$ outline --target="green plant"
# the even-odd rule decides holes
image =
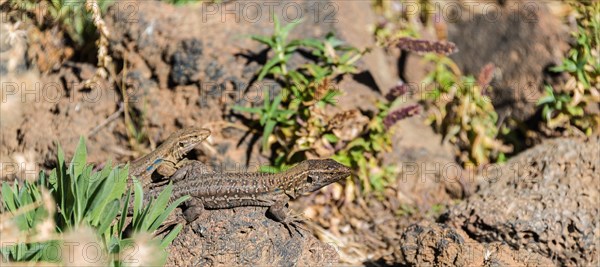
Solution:
[[[58,150],[58,166],[47,176],[41,172],[38,181],[32,182],[26,181],[23,186],[15,184],[11,187],[6,183],[2,183],[2,209],[7,211],[3,216],[1,231],[3,240],[0,250],[5,260],[14,261],[61,262],[61,260],[71,260],[78,255],[55,255],[44,250],[48,247],[57,246],[68,252],[69,242],[94,242],[104,257],[101,261],[108,265],[120,266],[133,259],[146,264],[158,264],[167,258],[164,250],[181,230],[181,224],[162,238],[142,238],[157,230],[174,208],[186,198],[182,198],[169,205],[168,200],[172,189],[170,185],[154,202],[142,207],[143,190],[138,182],[134,188],[133,215],[130,226],[134,233],[131,237],[125,235],[126,217],[130,203],[131,189],[127,190],[128,167],[112,167],[109,161],[101,171],[94,172],[92,165],[85,164],[87,155],[84,139],[81,138],[73,158],[67,168],[62,149]],[[151,258],[146,258],[126,252],[131,250],[133,245],[142,246],[155,252]]]
[[[512,151],[511,147],[503,143],[498,137],[500,130],[498,123],[498,116],[486,92],[492,89],[489,84],[492,78],[493,65],[486,66],[481,72],[477,80],[471,76],[463,76],[460,70],[450,58],[438,54],[430,53],[425,55],[425,59],[435,64],[435,69],[428,74],[423,83],[433,89],[425,95],[425,100],[432,109],[428,121],[435,129],[443,134],[445,139],[456,145],[458,149],[459,160],[466,166],[474,167],[504,159],[504,154]]]
[[[377,43],[381,46],[387,47],[394,40],[404,37],[412,37],[417,38],[419,35],[416,25],[416,21],[420,21],[419,16],[424,15],[417,12],[406,12],[410,10],[406,9],[400,11],[394,10],[393,5],[398,4],[391,1],[381,0],[375,0],[373,3],[373,10],[384,19],[381,22],[375,25],[373,33]],[[401,4],[402,5],[406,4],[403,0]],[[423,21],[423,23],[427,23],[427,21]]]
[[[433,125],[435,129],[443,134],[445,139],[456,145],[458,158],[465,165],[476,166],[490,162],[498,162],[504,160],[504,153],[511,151],[510,147],[504,144],[498,137],[500,130],[497,113],[486,95],[486,91],[491,90],[489,83],[492,77],[490,70],[483,70],[477,82],[472,76],[464,76],[459,68],[447,55],[454,53],[457,49],[453,43],[445,41],[447,34],[444,23],[437,23],[432,19],[435,14],[432,10],[433,4],[429,1],[420,1],[417,6],[418,12],[405,12],[408,10],[393,11],[390,2],[377,0],[373,2],[377,11],[384,17],[386,21],[376,26],[374,34],[379,44],[386,46],[395,46],[407,52],[413,52],[424,55],[425,60],[433,63],[433,68],[424,79],[423,84],[432,90],[427,91],[422,99],[430,114],[427,122]],[[421,32],[434,33],[440,41],[434,41],[418,39]]]
[[[589,135],[599,130],[600,124],[600,114],[590,112],[588,108],[600,106],[600,3],[596,1],[568,1],[574,8],[578,16],[577,21],[577,30],[573,33],[576,42],[560,66],[551,69],[556,72],[565,72],[569,74],[568,80],[557,89],[547,85],[545,89],[546,95],[539,99],[537,104],[542,107],[542,119],[546,122],[546,126],[553,130],[559,127],[563,128],[572,134],[577,130]]]
[[[346,144],[339,134],[331,131],[326,132],[324,136],[326,142],[333,147],[343,147],[334,154],[333,158],[340,162],[357,170],[357,175],[360,179],[362,183],[362,188],[367,192],[374,190],[376,192],[381,192],[385,186],[392,182],[399,172],[394,164],[382,164],[384,154],[392,150],[391,137],[394,133],[392,126],[398,121],[416,114],[419,110],[419,105],[412,105],[392,111],[391,110],[400,104],[398,96],[405,94],[407,90],[406,85],[401,85],[392,89],[387,97],[388,101],[376,101],[377,111],[370,115],[370,119],[367,123],[365,129],[359,132],[353,139]],[[398,91],[403,91],[394,96],[393,95]]]
[[[322,157],[333,157],[342,163],[355,168],[364,188],[369,191],[373,188],[379,191],[395,176],[395,166],[382,166],[382,154],[391,149],[389,125],[400,119],[397,112],[392,116],[388,116],[393,101],[378,102],[379,111],[365,115],[356,110],[339,113],[331,118],[323,113],[328,106],[336,106],[336,97],[343,92],[329,88],[331,81],[340,75],[356,72],[355,62],[369,49],[360,50],[346,45],[329,32],[324,39],[304,39],[288,40],[290,33],[301,21],[292,22],[282,27],[278,19],[274,17],[274,34],[270,36],[251,36],[252,39],[268,46],[273,54],[258,73],[257,81],[261,81],[269,75],[283,86],[280,92],[265,92],[262,107],[249,107],[233,106],[234,110],[255,114],[258,118],[254,121],[262,127],[262,153],[271,152],[272,166],[262,171],[277,172],[307,158]],[[289,67],[289,59],[301,50],[313,56],[313,61],[294,68]]]
[[[269,138],[277,125],[291,126],[293,122],[290,118],[294,111],[292,110],[283,110],[279,108],[282,98],[281,94],[276,95],[272,103],[270,99],[269,90],[265,89],[264,92],[264,102],[263,107],[258,108],[235,106],[234,109],[240,111],[256,114],[260,117],[259,123],[264,128],[262,138],[262,147],[263,151],[268,150],[269,144]]]
[[[556,94],[551,86],[547,85],[545,88],[545,96],[538,100],[537,105],[543,106],[542,110],[543,118],[546,122],[549,128],[553,129],[570,123],[571,119],[576,120],[577,117],[584,117],[584,112],[583,107],[579,105],[572,105],[573,100],[571,94],[564,92],[556,92]],[[587,129],[591,131],[591,127],[588,125]]]
[[[249,107],[233,106],[234,110],[258,114],[258,122],[263,128],[262,147],[263,153],[274,152],[275,171],[307,157],[296,154],[311,147],[310,143],[302,142],[312,138],[297,135],[298,131],[314,133],[322,132],[314,127],[322,127],[323,123],[318,121],[314,116],[319,110],[327,105],[334,105],[338,92],[329,88],[329,80],[335,76],[356,71],[352,64],[359,58],[362,52],[356,49],[345,46],[330,33],[325,40],[307,39],[287,41],[291,30],[301,22],[299,21],[292,22],[282,27],[278,18],[274,17],[275,30],[273,36],[250,36],[254,40],[266,45],[273,51],[273,55],[262,68],[258,75],[258,82],[270,75],[284,87],[280,92],[271,92],[265,91],[263,107]],[[293,53],[298,53],[300,48],[307,50],[319,60],[315,62],[310,62],[294,69],[288,68],[288,62]],[[303,126],[307,124],[313,127],[307,131]]]

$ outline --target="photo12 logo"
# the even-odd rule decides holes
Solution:
[[[288,1],[234,1],[226,3],[203,2],[201,10],[202,14],[202,22],[216,21],[223,22],[234,21],[237,23],[246,22],[255,23],[266,20],[270,23],[274,22],[273,17],[275,16],[286,22],[290,22],[298,20],[303,20],[310,17],[314,23],[338,23],[336,16],[339,9],[338,5],[334,3],[322,1],[316,1],[306,4]]]

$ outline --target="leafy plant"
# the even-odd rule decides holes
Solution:
[[[282,100],[282,95],[280,94],[276,95],[272,103],[269,96],[269,90],[265,89],[264,92],[264,102],[263,107],[259,108],[251,108],[247,107],[235,106],[234,109],[239,111],[257,114],[260,118],[259,122],[262,127],[264,127],[262,138],[262,147],[263,151],[267,150],[269,146],[269,138],[278,124],[281,125],[290,126],[294,122],[290,120],[291,115],[295,112],[292,110],[283,110],[278,108]]]
[[[41,252],[48,246],[57,244],[50,239],[48,233],[54,233],[54,220],[52,219],[55,209],[52,201],[48,202],[42,207],[43,200],[42,193],[48,200],[49,194],[47,191],[43,192],[34,184],[25,181],[25,185],[19,188],[16,184],[12,187],[5,183],[2,184],[2,211],[0,225],[0,241],[1,239],[0,251],[5,261],[9,260],[22,261],[26,260],[37,261],[41,260],[48,261],[57,259],[49,258],[42,258],[43,254]],[[25,242],[18,242],[21,240],[25,240]]]
[[[339,113],[332,117],[326,116],[324,111],[327,107],[336,105],[336,97],[343,93],[338,90],[332,90],[330,85],[336,77],[349,73],[356,73],[357,69],[354,64],[369,49],[360,50],[346,45],[329,32],[324,39],[315,39],[311,38],[288,40],[290,33],[301,21],[294,21],[284,26],[274,17],[275,30],[272,36],[251,36],[252,39],[268,46],[274,54],[258,72],[258,82],[270,76],[282,85],[282,91],[275,93],[265,91],[263,107],[246,107],[234,106],[234,110],[255,114],[259,118],[255,120],[262,128],[262,153],[271,152],[272,166],[262,171],[277,172],[307,158],[333,157],[340,162],[356,169],[363,188],[367,191],[375,190],[380,191],[395,175],[395,166],[382,166],[382,154],[391,150],[389,127],[397,121],[412,114],[401,110],[404,114],[400,114],[396,111],[389,113],[394,101],[382,101],[377,104],[379,110],[374,113],[363,114],[356,109]],[[312,55],[312,61],[295,68],[289,67],[289,60],[294,54],[300,53]]]
[[[2,208],[10,214],[1,224],[15,226],[1,229],[3,239],[7,236],[3,229],[9,229],[14,242],[3,242],[0,251],[6,261],[27,261],[58,262],[69,259],[48,253],[45,248],[49,246],[58,246],[67,251],[68,242],[74,241],[67,237],[74,234],[89,232],[90,240],[100,247],[106,264],[120,266],[134,260],[148,264],[157,264],[167,259],[164,250],[181,230],[180,224],[163,238],[138,239],[138,237],[156,231],[173,209],[186,198],[181,198],[169,206],[168,200],[173,187],[169,186],[154,201],[145,206],[142,205],[143,191],[138,182],[135,187],[135,199],[133,203],[133,215],[130,227],[134,233],[131,237],[125,235],[126,225],[130,202],[131,189],[127,190],[128,167],[112,167],[109,161],[101,171],[94,172],[92,165],[85,164],[87,155],[84,139],[81,138],[73,158],[67,168],[62,149],[58,150],[58,166],[47,176],[41,172],[38,181],[32,182],[26,181],[23,186],[16,184],[11,187],[6,183],[2,183]],[[129,258],[124,253],[134,245],[143,246],[156,251],[153,258],[140,258],[140,254]],[[45,187],[49,190],[44,199]],[[80,242],[86,241],[75,238]]]
[[[307,140],[305,136],[297,136],[298,131],[304,131],[302,125],[310,125],[318,127],[315,123],[322,125],[324,123],[318,123],[314,116],[319,110],[328,105],[334,105],[338,92],[329,88],[329,82],[332,77],[356,71],[352,64],[359,58],[362,53],[356,49],[345,46],[330,33],[325,40],[310,39],[288,40],[289,34],[301,21],[297,20],[284,26],[281,25],[278,18],[274,17],[275,30],[273,36],[250,36],[254,40],[266,45],[273,51],[273,55],[262,68],[258,74],[258,82],[269,76],[277,80],[284,88],[278,92],[271,92],[265,91],[263,107],[251,107],[233,106],[234,110],[256,114],[258,124],[264,128],[262,135],[262,153],[274,152],[275,172],[300,160],[305,159],[307,155],[300,155],[311,145],[298,140]],[[288,62],[293,54],[298,53],[301,48],[317,58],[316,62],[311,62],[294,69],[289,69]],[[308,131],[313,133],[322,131],[313,129]],[[288,144],[299,144],[292,147]],[[339,57],[337,52],[342,53]]]
[[[559,126],[572,134],[577,131],[581,131],[587,136],[599,130],[600,124],[600,114],[590,112],[588,108],[600,106],[600,2],[595,1],[568,1],[574,8],[578,15],[577,22],[577,30],[573,34],[576,40],[576,44],[571,49],[561,65],[551,69],[556,72],[565,72],[569,74],[568,80],[557,89],[546,86],[546,95],[539,99],[537,104],[542,107],[542,118],[546,123],[547,127],[555,131]]]
[[[375,28],[374,34],[379,44],[386,46],[395,46],[407,52],[413,52],[424,56],[425,60],[433,63],[433,68],[428,74],[422,83],[430,89],[424,94],[422,99],[428,110],[429,115],[427,121],[450,142],[455,145],[458,158],[464,165],[475,166],[504,159],[504,154],[512,150],[498,138],[501,127],[497,125],[498,117],[490,100],[486,95],[486,91],[491,90],[489,83],[492,77],[490,69],[484,69],[476,81],[473,77],[463,75],[459,67],[447,56],[457,51],[456,45],[446,41],[447,33],[443,23],[436,23],[434,19],[435,12],[431,12],[433,7],[432,1],[420,1],[416,7],[419,12],[409,12],[405,9],[393,10],[392,2],[376,0],[374,4],[375,10],[386,19]],[[435,34],[440,41],[435,41],[419,39],[420,33],[425,31]]]
[[[412,105],[392,111],[396,107],[401,103],[399,96],[403,95],[407,92],[406,85],[399,85],[391,90],[387,97],[388,101],[379,101],[376,103],[377,111],[373,113],[364,130],[360,132],[357,136],[345,144],[335,132],[326,132],[325,137],[332,147],[343,147],[334,154],[333,158],[340,162],[357,170],[357,175],[362,182],[362,187],[367,192],[373,190],[376,192],[381,192],[385,186],[394,180],[398,173],[396,166],[392,164],[383,165],[383,155],[392,150],[391,137],[394,132],[393,125],[397,122],[401,120],[414,115],[419,111],[419,105]],[[394,96],[397,90],[403,91]]]
[[[282,28],[278,18],[274,15],[274,34],[271,36],[261,36],[255,35],[251,36],[252,39],[266,45],[272,49],[274,54],[274,57],[268,61],[262,68],[258,76],[259,81],[263,79],[267,74],[276,75],[282,75],[287,78],[288,73],[286,64],[289,59],[298,48],[298,41],[287,42],[287,39],[291,30],[301,22],[300,20],[296,20],[283,27]]]
[[[456,45],[446,41],[447,33],[443,23],[436,23],[435,12],[431,12],[433,7],[431,1],[420,1],[416,7],[419,12],[409,12],[405,9],[394,10],[390,1],[374,1],[375,10],[386,19],[376,27],[374,34],[378,42],[385,46],[395,46],[407,52],[413,52],[424,56],[425,60],[433,63],[433,68],[424,79],[423,84],[431,89],[424,93],[423,101],[428,110],[429,115],[427,122],[433,125],[436,130],[444,135],[444,138],[456,146],[457,157],[464,165],[475,166],[491,162],[503,161],[505,153],[511,151],[511,147],[504,144],[499,137],[501,127],[498,123],[498,116],[486,93],[493,88],[489,86],[492,76],[493,68],[487,67],[483,69],[477,80],[473,77],[463,75],[459,67],[447,56],[457,51]],[[436,34],[438,41],[434,41],[419,39],[419,33],[425,31]]]
[[[420,21],[420,14],[417,12],[411,12],[407,8],[400,11],[394,9],[393,6],[397,4],[395,2],[383,0],[375,0],[373,3],[373,10],[384,19],[381,22],[375,25],[374,31],[373,33],[376,40],[380,46],[387,47],[392,40],[396,40],[403,37],[418,37],[419,35],[415,25],[415,21]]]
[[[473,167],[504,159],[504,154],[512,151],[511,147],[503,143],[498,137],[500,130],[498,123],[498,116],[486,92],[492,88],[488,85],[492,78],[493,65],[485,66],[477,80],[471,76],[463,76],[460,70],[450,58],[436,54],[430,53],[425,55],[425,59],[435,64],[434,70],[430,72],[424,80],[424,85],[432,87],[431,91],[426,94],[425,99],[431,108],[428,123],[433,124],[434,128],[443,134],[444,138],[457,146],[459,159],[464,165]]]

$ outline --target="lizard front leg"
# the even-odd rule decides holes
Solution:
[[[196,174],[202,174],[209,173],[209,169],[207,165],[195,160],[190,160],[185,158],[176,163],[169,161],[163,161],[157,168],[157,172],[164,177],[172,177],[179,169],[184,168],[193,168]],[[192,164],[192,167],[187,166]]]
[[[147,187],[152,188],[163,185],[169,181],[163,181],[165,177],[169,177],[176,173],[177,169],[175,163],[161,159],[157,159],[153,165],[154,166],[148,167],[149,172],[149,176],[144,185],[145,189]],[[151,170],[152,167],[155,170]]]
[[[176,183],[183,180],[188,179],[188,176],[197,176],[209,173],[209,169],[207,165],[198,161],[194,160],[189,160],[185,159],[178,163],[176,167],[176,172],[170,176],[169,180],[174,181],[172,182]]]
[[[156,172],[162,176],[163,177],[169,177],[171,176],[177,171],[178,167],[176,163],[169,161],[162,161],[158,167],[157,166]]]
[[[287,208],[287,203],[290,198],[284,197],[281,198],[275,201],[275,203],[268,208],[267,213],[272,219],[283,224],[293,238],[293,234],[291,228],[292,227],[302,236],[304,235],[297,228],[307,230],[296,223],[302,220],[301,215],[295,214],[289,217],[287,216],[289,212]]]
[[[187,160],[189,159],[185,158],[179,161],[180,162],[175,163],[171,161],[162,161],[156,168],[156,172],[161,176],[161,180],[165,179],[166,178],[169,180],[177,181],[179,179],[173,179],[173,177],[178,177],[182,175],[176,175],[178,174],[178,170],[189,165],[192,165],[198,161]],[[164,181],[159,184],[160,186],[168,181]]]

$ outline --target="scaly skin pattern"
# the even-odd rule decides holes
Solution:
[[[206,173],[203,164],[195,161],[179,169],[171,178],[174,183],[171,201],[188,194],[192,197],[187,203],[189,207],[185,212],[185,216],[188,221],[193,221],[203,209],[222,209],[246,206],[256,206],[269,207],[268,212],[275,221],[282,222],[287,228],[285,206],[289,200],[314,191],[351,175],[351,169],[331,159],[323,159],[321,160],[306,160],[284,172],[276,174],[262,173]],[[157,196],[163,188],[156,188],[146,193],[146,200]]]
[[[138,159],[132,162],[129,169],[130,176],[134,176],[141,181],[145,188],[151,181],[151,174],[155,171],[164,177],[169,177],[175,173],[178,168],[182,166],[182,160],[186,154],[199,144],[208,138],[211,134],[210,130],[202,128],[190,127],[179,130],[172,134],[169,138],[153,151]]]

